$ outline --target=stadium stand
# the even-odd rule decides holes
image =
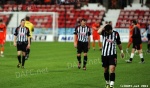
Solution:
[[[74,28],[76,23],[76,19],[80,19],[83,18],[88,19],[87,22],[87,23],[90,27],[92,23],[93,22],[98,19],[101,22],[103,18],[105,12],[104,11],[96,10],[88,10],[74,9],[74,6],[72,5],[62,5],[58,6],[51,6],[50,9],[48,9],[44,6],[38,6],[38,7],[37,11],[41,11],[52,12],[52,11],[54,12],[58,12],[59,16],[58,21],[58,27],[61,28],[67,27],[68,28]],[[38,25],[37,28],[38,27],[40,27],[39,24],[40,24],[40,22],[36,20],[32,20],[31,23],[32,21],[34,25]],[[33,19],[43,20],[47,20],[45,19],[40,18],[42,17],[35,16],[30,17]],[[52,17],[48,17],[49,22],[53,22],[51,20],[53,19],[49,19]],[[38,22],[39,22],[39,23],[35,23]],[[32,9],[31,11],[33,11]],[[41,28],[42,27],[43,27],[42,25]]]
[[[127,28],[129,24],[130,21],[134,19],[139,19],[139,21],[138,21],[141,25],[141,27],[144,27],[149,19],[150,19],[149,14],[149,7],[148,9],[145,5],[141,7],[141,4],[133,3],[132,6],[130,5],[121,10],[112,9],[108,9],[108,11],[106,11],[106,8],[102,6],[104,5],[97,6],[97,5],[92,3],[88,3],[90,0],[76,0],[82,3],[81,4],[85,3],[89,5],[83,5],[80,10],[80,8],[77,9],[75,4],[76,2],[73,0],[67,0],[66,5],[60,4],[58,2],[54,2],[56,3],[51,5],[52,4],[45,5],[44,3],[40,2],[38,2],[42,4],[32,4],[35,3],[30,0],[26,0],[27,2],[31,1],[31,4],[27,5],[23,4],[16,4],[19,3],[14,1],[16,0],[7,0],[6,4],[2,5],[0,9],[0,12],[16,12],[20,11],[37,12],[56,12],[59,14],[58,23],[58,27],[62,28],[66,27],[68,28],[72,28],[75,26],[77,18],[78,19],[85,18],[87,19],[87,23],[90,27],[92,23],[93,22],[97,19],[102,23],[100,24],[104,24],[105,21],[112,21],[113,23],[113,27],[120,28]],[[32,16],[32,22],[34,23],[35,27],[41,27],[45,26],[47,27],[51,27],[51,25],[47,25],[46,21],[52,22],[51,19],[53,17],[46,17],[50,20],[46,20],[43,15],[43,17],[38,18],[38,16]],[[112,14],[114,11],[115,15]],[[137,9],[138,7],[139,9],[139,10]],[[136,1],[138,0],[133,0]],[[110,16],[111,13],[112,15]],[[37,21],[38,20],[40,21]],[[46,23],[43,23],[44,22]]]
[[[30,21],[34,24],[36,28],[51,28],[52,27],[51,22],[52,24],[52,17],[48,15],[27,15],[30,16]]]
[[[145,6],[141,7],[141,5],[139,4],[133,4],[132,7],[127,6],[124,10],[121,10],[117,20],[116,25],[115,27],[118,28],[128,28],[129,26],[130,21],[134,20],[138,20],[139,25],[140,23],[141,28],[145,28],[146,25],[150,19],[150,15],[149,17],[150,12],[149,8]],[[136,8],[139,7],[139,9]]]
[[[3,22],[6,23],[7,26],[12,16],[12,14],[0,14],[0,18],[3,19]]]
[[[4,5],[4,7],[3,11],[7,12],[12,11],[21,11],[38,12],[58,12],[59,16],[58,20],[59,24],[58,22],[58,27],[62,28],[66,27],[68,28],[72,28],[74,27],[76,23],[76,19],[79,19],[84,18],[88,19],[87,22],[87,23],[90,27],[92,23],[93,22],[98,19],[100,23],[102,21],[104,16],[105,12],[104,10],[94,10],[76,9],[75,10],[74,5],[29,5],[31,6],[23,5]],[[35,16],[37,15],[30,17],[32,18],[31,23],[32,21],[36,28],[37,27],[49,27],[47,26],[51,27],[51,25],[46,25],[48,24],[47,21],[51,22],[52,22],[51,16],[45,17],[49,19],[47,20],[46,20],[44,16]],[[43,24],[43,19],[46,22],[44,23]],[[42,21],[42,25],[41,23]]]

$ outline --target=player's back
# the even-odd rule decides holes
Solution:
[[[133,25],[130,25],[129,28],[129,36],[132,36],[133,32]]]
[[[29,29],[31,37],[32,37],[32,32],[34,28],[34,26],[31,22],[27,21],[25,21],[25,27],[27,27]]]
[[[96,23],[94,23],[93,22],[92,27],[93,34],[97,34],[97,30],[98,32],[97,27],[98,29],[100,25]],[[95,30],[95,28],[96,28],[96,29]]]
[[[141,27],[139,23],[138,22],[136,26],[140,29]]]
[[[132,34],[133,42],[136,43],[141,44],[142,40],[141,39],[141,35],[140,28],[137,26],[136,25],[133,29],[133,36]]]
[[[92,26],[92,28],[96,28],[94,27],[99,28],[100,25],[96,23],[93,23]]]
[[[6,25],[2,23],[0,23],[0,37],[1,39],[5,37],[6,31]]]

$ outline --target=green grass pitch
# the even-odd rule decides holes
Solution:
[[[73,45],[73,43],[69,43],[63,42],[64,43],[54,42],[32,42],[31,49],[30,58],[25,63],[25,69],[17,68],[16,65],[18,64],[16,47],[12,46],[12,42],[6,42],[5,47],[5,51],[4,53],[5,57],[0,57],[0,88],[104,88],[105,84],[105,81],[103,75],[103,69],[101,65],[101,56],[100,58],[101,53],[98,49],[98,48],[94,51],[91,46],[91,48],[88,53],[88,60],[87,69],[86,71],[77,68],[76,50]],[[146,51],[147,44],[143,42],[143,52],[145,60],[145,64],[139,64],[140,59],[138,54],[135,55],[132,63],[130,64],[125,62],[125,60],[129,59],[130,54],[126,53],[125,54],[125,58],[123,59],[120,58],[120,52],[118,49],[118,62],[116,70],[116,75],[115,88],[135,88],[136,85],[137,87],[138,88],[150,88],[150,55]],[[123,43],[123,48],[125,53],[127,43]],[[130,48],[129,52],[131,52],[131,48]],[[82,59],[83,61],[83,56]]]

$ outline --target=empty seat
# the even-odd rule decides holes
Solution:
[[[138,22],[142,25],[141,28],[143,28],[146,24],[150,18],[149,14],[150,12],[150,10],[129,10],[131,11],[125,10],[121,10],[120,14],[117,21],[116,26],[117,27],[123,28],[123,27],[127,28],[128,26],[129,21],[134,20],[138,20]],[[123,24],[118,24],[120,21],[121,20],[123,21],[121,23]],[[123,15],[123,19],[122,17]]]

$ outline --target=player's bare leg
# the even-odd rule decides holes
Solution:
[[[79,70],[81,67],[81,54],[77,54],[78,66]]]
[[[144,60],[142,50],[141,48],[140,50],[138,50],[139,55],[141,59],[141,62],[138,63],[145,63]]]
[[[0,56],[3,57],[4,57],[4,53],[3,55],[4,51],[4,45],[2,43],[0,46]]]
[[[86,70],[87,58],[87,53],[84,53],[84,57],[83,66],[83,70]]]
[[[110,71],[110,88],[113,88],[114,87],[115,77],[115,66],[114,65],[110,65],[109,67]]]
[[[102,49],[102,45],[99,39],[98,41],[99,49],[101,50]]]
[[[94,39],[92,44],[93,50],[95,50],[95,41]]]
[[[24,70],[25,58],[26,52],[22,52],[22,67]]]
[[[130,54],[130,59],[125,61],[128,63],[131,63],[133,59],[135,51],[135,48],[132,48],[131,55]]]
[[[129,42],[127,46],[126,51],[128,54],[128,49],[129,49],[132,43],[133,42]]]
[[[16,52],[18,53],[18,57],[17,55],[18,59],[18,62],[17,67],[19,68],[21,65],[21,51]]]
[[[105,88],[109,88],[110,87],[109,82],[109,76],[110,78],[109,73],[109,67],[104,67],[104,76],[106,83]]]

